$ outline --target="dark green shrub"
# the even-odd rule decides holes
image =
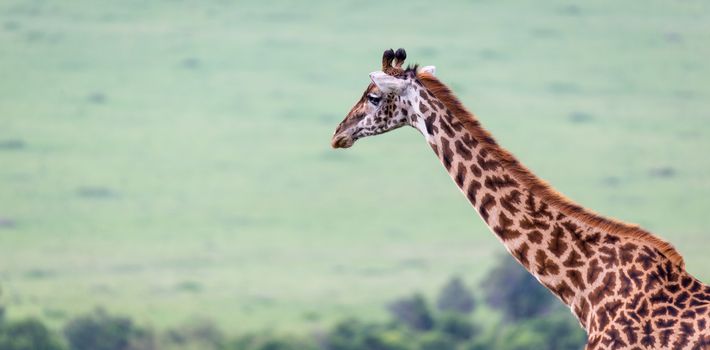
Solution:
[[[199,320],[192,320],[177,327],[166,331],[164,338],[164,342],[168,344],[173,348],[184,348],[193,349],[193,348],[205,350],[218,349],[224,345],[225,337],[220,329],[211,321],[198,319]]]
[[[464,341],[472,338],[479,333],[478,327],[468,318],[462,315],[454,313],[449,313],[441,316],[437,319],[436,326],[437,331],[450,337],[458,341]]]
[[[318,348],[313,342],[303,338],[281,335],[276,335],[268,333],[261,333],[257,334],[252,334],[244,335],[226,343],[223,347],[219,348],[222,350],[317,350]]]
[[[132,321],[126,317],[108,315],[104,310],[98,310],[93,313],[77,317],[67,323],[64,329],[64,333],[72,350],[149,350],[154,348],[154,341],[151,333],[134,325]]]
[[[457,277],[452,277],[442,289],[437,300],[437,306],[439,310],[449,312],[456,312],[464,314],[470,313],[474,310],[475,302],[472,292],[465,286],[461,278]]]
[[[434,326],[434,319],[423,296],[419,294],[416,294],[411,297],[399,299],[391,303],[388,307],[390,313],[396,321],[416,331],[424,331],[431,330]]]
[[[570,313],[561,310],[542,318],[526,321],[517,326],[515,332],[527,332],[542,335],[545,346],[545,349],[554,350],[571,350],[583,348],[586,343],[586,334]]]
[[[19,321],[6,321],[0,324],[0,350],[63,350],[64,347],[56,335],[49,331],[47,327],[37,319],[27,319]]]
[[[455,349],[457,344],[456,340],[453,339],[447,335],[442,333],[436,332],[429,332],[422,334],[419,338],[417,349],[420,350],[440,350]]]
[[[395,325],[385,325],[373,323],[364,323],[357,320],[349,319],[336,324],[331,331],[327,333],[323,340],[323,348],[329,350],[367,350],[371,349],[378,350],[413,350],[414,337],[407,330]]]
[[[502,311],[505,320],[512,323],[545,315],[555,308],[559,308],[562,304],[526,270],[512,258],[508,256],[501,257],[500,263],[491,270],[481,285],[485,293],[485,300],[492,307]]]

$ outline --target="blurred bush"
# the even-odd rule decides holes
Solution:
[[[166,331],[161,342],[172,350],[183,349],[202,349],[206,350],[215,349],[220,349],[225,347],[226,337],[214,322],[204,319],[191,320],[178,327]]]
[[[315,350],[319,349],[313,340],[308,337],[299,337],[283,335],[278,335],[267,333],[262,334],[252,334],[239,337],[228,342],[221,350]]]
[[[138,326],[128,317],[111,315],[101,309],[72,319],[64,326],[64,334],[69,350],[347,350],[481,350],[485,349],[512,350],[542,349],[559,350],[581,349],[587,340],[585,334],[567,309],[512,259],[507,256],[501,259],[483,282],[484,298],[492,309],[483,312],[501,313],[502,322],[488,329],[474,317],[476,298],[460,277],[453,277],[443,286],[436,300],[437,309],[429,308],[430,303],[424,295],[418,293],[395,300],[387,306],[391,319],[386,322],[370,322],[354,319],[345,319],[315,334],[290,335],[265,332],[253,333],[230,337],[224,334],[217,325],[208,320],[196,319],[155,336],[152,331]],[[6,321],[0,313],[0,350],[66,350],[60,338],[38,320]]]
[[[550,313],[553,309],[561,307],[562,304],[527,271],[519,264],[509,256],[505,255],[500,258],[498,263],[489,273],[481,284],[481,288],[484,292],[486,302],[493,308],[500,310],[507,322],[517,322],[542,316]]]
[[[460,314],[451,313],[440,316],[437,324],[437,331],[442,334],[446,335],[458,341],[465,341],[471,339],[475,336],[480,333],[479,327],[469,318]]]
[[[463,281],[460,277],[457,276],[450,279],[448,283],[442,288],[437,301],[438,310],[456,312],[466,314],[470,313],[474,310],[475,304],[475,300],[471,291],[471,290],[466,287]]]
[[[0,320],[0,344],[0,350],[64,350],[65,348],[56,335],[50,332],[48,328],[40,321],[36,319],[27,319],[18,321],[4,321]]]
[[[434,320],[430,310],[424,297],[419,294],[415,294],[415,295],[397,300],[391,303],[388,308],[391,314],[397,322],[407,326],[411,329],[417,331],[426,331],[432,329],[434,325]]]
[[[114,316],[107,314],[103,309],[99,309],[90,314],[79,316],[69,321],[64,328],[64,333],[72,350],[151,350],[156,348],[154,343],[153,336],[151,332],[135,325],[130,318],[119,316]]]

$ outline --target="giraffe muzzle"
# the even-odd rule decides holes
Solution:
[[[334,149],[341,148],[347,148],[351,147],[354,143],[355,140],[349,135],[346,133],[339,133],[341,134],[334,135],[331,141],[331,145]]]

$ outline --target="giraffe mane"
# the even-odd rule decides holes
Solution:
[[[418,81],[441,102],[445,105],[472,136],[480,142],[486,150],[500,161],[515,177],[529,188],[531,192],[558,208],[566,215],[576,218],[582,222],[598,229],[645,243],[658,250],[675,265],[684,268],[683,258],[672,244],[641,228],[637,225],[602,216],[575,203],[554,189],[543,180],[536,176],[526,167],[519,162],[510,152],[499,146],[490,133],[480,125],[479,121],[470,113],[454,95],[450,89],[434,76],[425,72],[419,72],[416,76]]]

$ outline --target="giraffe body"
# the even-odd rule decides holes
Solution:
[[[433,67],[401,69],[401,64],[406,56],[401,48],[397,53],[385,52],[382,71],[370,74],[373,82],[337,129],[333,139],[333,147],[350,147],[357,139],[386,132],[404,125],[413,126],[421,132],[453,180],[487,225],[515,259],[570,308],[588,334],[588,349],[710,349],[710,288],[686,272],[682,258],[673,246],[654,235],[635,226],[599,216],[575,204],[557,193],[523,166],[509,153],[499,146],[473,115],[464,108],[449,89],[433,76]]]

